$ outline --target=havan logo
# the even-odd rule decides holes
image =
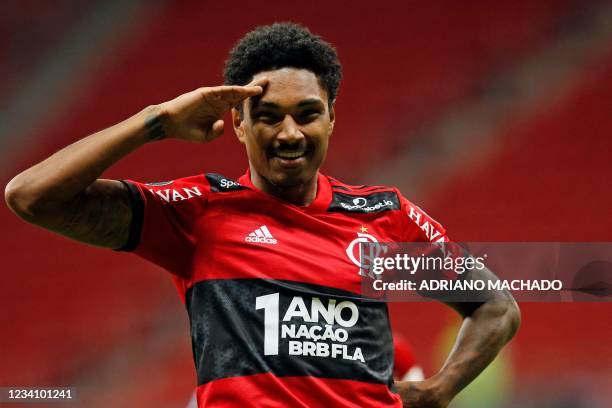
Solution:
[[[445,243],[449,239],[439,231],[433,223],[428,219],[423,210],[418,207],[414,206],[409,206],[409,212],[408,217],[423,231],[430,242],[437,243]]]
[[[201,192],[197,186],[194,186],[190,188],[185,187],[178,189],[176,188],[159,190],[149,189],[157,198],[167,203],[181,201],[190,199],[197,196],[202,196]]]

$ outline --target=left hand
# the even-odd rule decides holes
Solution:
[[[404,381],[395,383],[405,408],[446,408],[450,401],[440,389],[434,380],[430,378],[423,381]]]

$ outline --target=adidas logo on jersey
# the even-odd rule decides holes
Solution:
[[[267,226],[263,225],[255,230],[245,237],[246,242],[260,243],[271,244],[277,244],[278,241],[274,238],[268,229]]]

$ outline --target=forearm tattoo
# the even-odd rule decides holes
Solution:
[[[145,127],[151,140],[158,140],[166,138],[166,134],[163,128],[162,120],[159,115],[150,115],[145,121]]]

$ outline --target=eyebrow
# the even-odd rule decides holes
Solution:
[[[301,107],[311,105],[322,105],[323,107],[323,102],[319,99],[314,98],[310,98],[302,101],[299,104],[298,102],[298,107]]]
[[[300,101],[297,105],[297,107],[300,108],[311,105],[315,105],[324,106],[323,102],[319,99],[315,98],[311,98]],[[272,102],[260,101],[256,104],[256,108],[262,109],[266,108],[278,110],[281,107],[277,104]]]

